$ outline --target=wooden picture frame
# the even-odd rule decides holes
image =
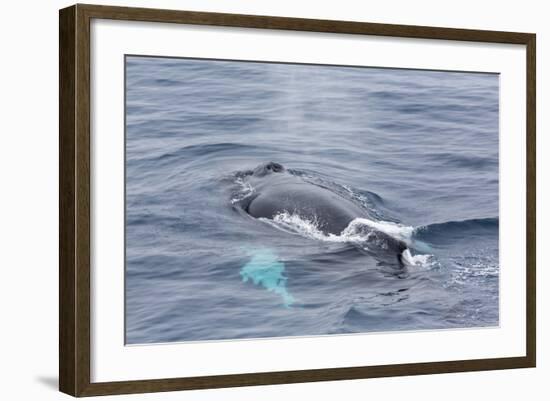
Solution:
[[[242,386],[352,379],[535,367],[536,361],[536,288],[535,265],[536,237],[536,173],[535,132],[536,110],[535,101],[536,39],[535,34],[338,21],[134,8],[87,5],[78,4],[59,11],[60,48],[59,86],[60,162],[59,223],[60,227],[59,246],[59,391],[75,396],[86,396]],[[527,93],[526,139],[527,143],[526,241],[526,355],[521,357],[443,361],[424,363],[269,372],[109,382],[91,382],[90,283],[90,173],[90,23],[92,19],[118,20],[315,32],[498,43],[524,45],[526,49]]]

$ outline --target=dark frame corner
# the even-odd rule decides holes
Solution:
[[[473,371],[536,367],[536,119],[536,34],[505,32],[323,20],[149,9],[76,4],[60,10],[59,17],[59,153],[59,261],[59,391],[75,396],[86,396],[289,383]],[[518,44],[526,46],[527,86],[527,194],[527,246],[526,273],[527,293],[526,356],[520,357],[342,368],[338,368],[166,379],[92,383],[90,379],[90,120],[90,22],[92,18],[252,28],[402,37]]]

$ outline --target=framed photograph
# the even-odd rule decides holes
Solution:
[[[536,366],[535,268],[535,34],[86,5],[75,5],[60,12],[60,390],[74,396],[86,396],[532,367]]]

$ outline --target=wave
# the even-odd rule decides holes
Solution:
[[[434,243],[457,238],[457,237],[498,234],[499,225],[499,217],[491,217],[489,218],[484,218],[470,219],[458,221],[451,221],[426,225],[416,228],[414,235],[415,239],[423,240]]]
[[[224,143],[200,144],[188,145],[166,152],[162,152],[152,155],[147,155],[144,157],[136,157],[128,160],[128,163],[149,166],[153,163],[158,166],[168,164],[175,160],[180,160],[184,158],[189,158],[191,161],[201,157],[208,157],[215,153],[244,152],[251,152],[257,149],[257,146],[245,144],[229,142],[222,142]]]
[[[498,157],[459,154],[442,152],[440,153],[434,153],[424,156],[427,162],[436,165],[445,165],[449,167],[464,168],[472,169],[477,171],[477,170],[485,168],[493,167],[498,164]]]

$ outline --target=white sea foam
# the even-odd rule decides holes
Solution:
[[[357,218],[351,221],[342,234],[360,231],[365,226],[384,233],[394,238],[405,242],[407,245],[411,245],[412,237],[414,231],[414,227],[408,226],[393,222],[385,221],[375,221],[365,218]]]
[[[235,195],[231,200],[231,204],[235,204],[250,196],[254,192],[254,188],[251,186],[249,182],[245,181],[242,177],[238,177],[235,182],[240,188],[237,195]]]
[[[276,215],[273,219],[261,218],[259,219],[275,227],[284,231],[300,235],[305,237],[323,241],[334,242],[351,242],[353,238],[346,238],[342,233],[341,235],[327,234],[323,233],[319,227],[318,219],[310,219],[300,216],[300,215],[287,212],[283,212]],[[357,238],[358,241],[361,238]]]
[[[438,264],[433,255],[427,254],[420,254],[412,255],[408,248],[403,251],[402,255],[402,259],[403,263],[410,267],[423,268],[429,268],[434,267]]]
[[[329,242],[344,243],[356,243],[368,249],[370,238],[377,232],[382,232],[391,237],[404,242],[409,246],[413,245],[413,235],[416,228],[389,221],[376,221],[365,218],[357,218],[350,222],[346,228],[339,234],[325,234],[320,230],[318,219],[309,219],[294,213],[283,212],[278,214],[272,219],[261,218],[261,220],[281,230],[317,240]],[[433,255],[425,254],[412,255],[408,248],[402,254],[404,263],[412,267],[432,267],[435,263]]]

